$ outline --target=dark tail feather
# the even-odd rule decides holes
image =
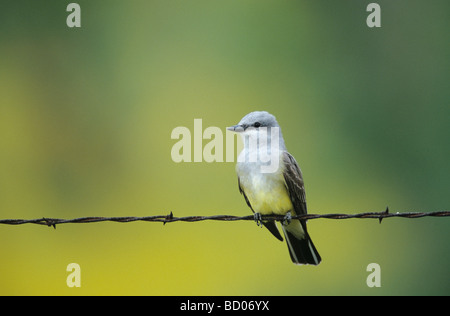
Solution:
[[[275,222],[271,221],[272,222],[266,221],[268,222],[263,222],[263,224],[278,240],[283,241],[283,239],[279,231],[276,226]]]
[[[321,258],[313,243],[311,239],[307,233],[305,234],[303,239],[299,239],[290,232],[285,229],[283,229],[291,258],[294,264],[308,264],[317,265],[321,262]]]

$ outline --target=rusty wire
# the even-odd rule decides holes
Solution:
[[[160,222],[164,224],[175,222],[196,222],[209,220],[218,221],[251,221],[255,220],[254,215],[242,216],[225,215],[199,216],[174,217],[172,212],[167,215],[162,215],[138,217],[131,216],[121,217],[83,217],[71,219],[44,218],[30,219],[0,219],[0,224],[14,225],[31,224],[35,224],[51,226],[55,228],[57,224],[78,223],[116,222],[125,223],[138,221],[153,222]],[[327,219],[351,219],[355,218],[364,219],[370,218],[377,219],[381,222],[382,219],[394,217],[407,218],[438,217],[445,217],[450,216],[450,211],[416,212],[394,213],[390,213],[388,208],[383,212],[370,212],[355,214],[343,214],[339,213],[331,214],[307,214],[292,216],[292,219],[310,220],[322,218]],[[281,215],[262,215],[261,220],[283,221],[285,217]]]

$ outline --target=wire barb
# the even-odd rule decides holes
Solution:
[[[12,225],[33,224],[52,226],[56,229],[56,225],[70,223],[83,223],[110,222],[128,223],[137,221],[154,222],[162,222],[163,224],[175,222],[196,222],[209,220],[218,221],[254,221],[254,215],[242,216],[225,215],[199,216],[174,217],[172,212],[167,215],[162,215],[139,217],[85,217],[70,219],[43,218],[37,219],[0,219],[0,224]],[[395,217],[406,218],[439,217],[446,217],[450,216],[450,211],[418,212],[394,213],[390,213],[388,206],[384,212],[370,212],[354,214],[343,214],[339,213],[331,214],[305,214],[292,216],[292,219],[310,220],[322,218],[325,219],[352,219],[354,218],[365,219],[369,218],[376,219],[381,223],[382,219]],[[282,215],[262,215],[261,220],[283,221],[286,217]]]

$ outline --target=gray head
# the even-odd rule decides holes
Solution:
[[[248,114],[244,116],[238,124],[234,126],[228,128],[229,130],[238,132],[239,131],[244,131],[250,127],[254,128],[265,127],[267,128],[272,127],[279,127],[278,123],[273,115],[265,111],[256,111]]]
[[[275,117],[271,114],[265,111],[256,111],[245,115],[237,125],[226,128],[231,131],[236,132],[241,134],[245,143],[245,136],[255,137],[259,137],[259,130],[264,129],[267,134],[263,134],[270,137],[271,133],[271,128],[275,127],[279,136],[279,145],[281,148],[285,148],[284,141],[282,136],[281,129]]]

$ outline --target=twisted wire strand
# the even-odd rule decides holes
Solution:
[[[195,222],[211,220],[216,221],[255,221],[255,215],[240,216],[226,215],[200,216],[196,216],[174,217],[172,212],[167,215],[161,215],[138,217],[131,216],[121,217],[84,217],[69,219],[48,218],[26,219],[0,219],[0,224],[12,225],[33,224],[52,226],[55,228],[57,224],[77,223],[79,224],[86,223],[111,222],[128,223],[138,221],[167,223],[178,222]],[[312,220],[321,218],[326,219],[351,219],[355,218],[364,219],[370,218],[377,219],[381,222],[382,219],[395,217],[406,218],[439,217],[445,217],[450,216],[450,211],[444,210],[445,211],[422,212],[389,213],[388,207],[385,212],[369,212],[354,214],[344,214],[340,213],[328,214],[305,214],[292,216],[292,219]],[[264,220],[281,221],[285,220],[285,216],[279,215],[262,215],[260,220]]]

